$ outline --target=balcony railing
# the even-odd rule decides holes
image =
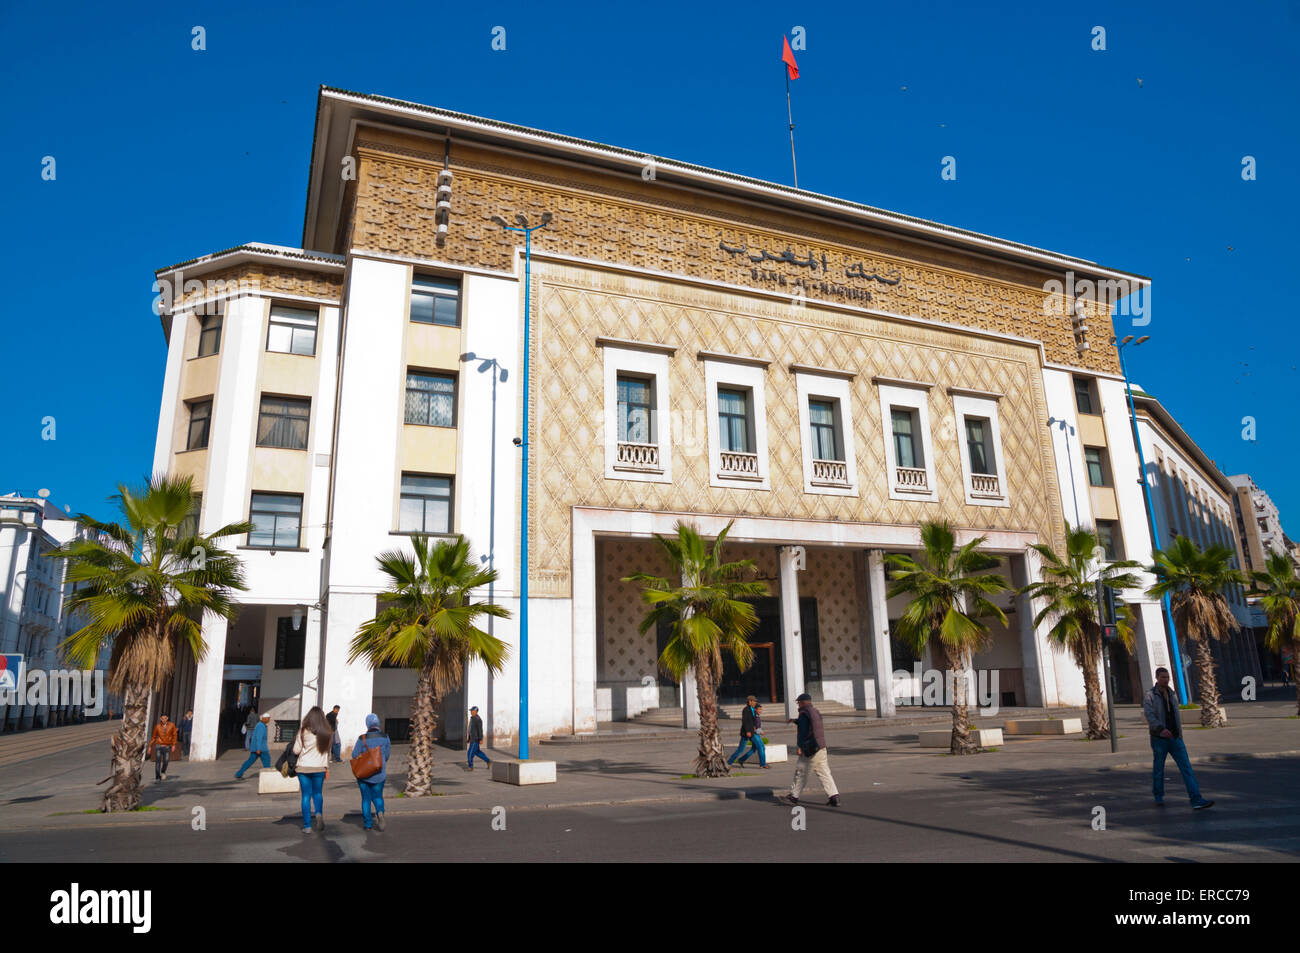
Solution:
[[[999,478],[996,474],[971,474],[972,496],[986,498],[1002,498]]]
[[[758,454],[752,453],[729,451],[720,451],[720,464],[719,475],[727,478],[756,480],[760,479],[758,468]]]
[[[927,473],[927,469],[897,466],[896,470],[895,483],[897,490],[904,492],[929,493]]]
[[[637,443],[620,441],[617,445],[617,455],[614,468],[618,470],[625,470],[643,472],[663,472],[660,463],[659,446],[655,444]]]
[[[828,460],[821,460],[813,459],[812,483],[819,485],[842,486],[849,486],[846,461]]]

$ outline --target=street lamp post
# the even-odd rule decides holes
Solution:
[[[497,384],[507,382],[508,373],[495,358],[480,357],[473,352],[465,352],[460,358],[462,362],[480,361],[477,371],[481,373],[492,370],[492,382],[490,447],[489,532],[488,553],[486,557],[489,571],[494,570],[495,510],[496,440],[497,404]],[[494,603],[494,580],[488,584],[488,603]],[[494,634],[494,617],[488,614],[488,627],[490,636]]]
[[[516,439],[522,451],[520,557],[520,633],[519,646],[520,656],[518,729],[519,733],[518,758],[523,761],[529,758],[528,725],[528,510],[529,451],[528,430],[530,353],[530,295],[531,235],[533,231],[546,227],[552,219],[551,212],[544,212],[538,225],[529,227],[527,218],[520,213],[515,216],[516,226],[511,226],[500,216],[493,216],[492,221],[508,231],[521,232],[525,235],[525,285],[521,436]]]
[[[1049,427],[1056,426],[1065,434],[1067,467],[1070,475],[1075,517],[1075,527],[1079,528],[1080,524],[1077,493],[1073,472],[1073,460],[1070,454],[1069,445],[1069,437],[1075,433],[1075,428],[1065,420],[1052,417],[1047,422]]]
[[[1145,462],[1138,431],[1131,386],[1124,366],[1123,348],[1131,343],[1138,346],[1150,339],[1148,334],[1135,339],[1131,334],[1119,341],[1113,336],[1110,342],[1116,346],[1125,383],[1132,435],[1139,459],[1140,468],[1139,481],[1143,490],[1145,508],[1152,540],[1153,560],[1155,551],[1161,547],[1157,520],[1151,498],[1149,485],[1146,476]],[[1183,672],[1176,630],[1169,597],[1167,592],[1163,598],[1163,613],[1166,625],[1176,683],[1181,703],[1186,704],[1189,700]]]

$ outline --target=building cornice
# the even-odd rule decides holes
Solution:
[[[648,162],[653,162],[656,180],[699,186],[713,192],[739,196],[816,215],[850,221],[862,227],[933,241],[1051,270],[1071,270],[1083,275],[1126,280],[1147,285],[1149,277],[1107,268],[1094,262],[944,224],[750,177],[551,132],[382,96],[322,86],[319,93],[303,238],[304,247],[313,245],[321,226],[317,216],[324,197],[321,190],[331,135],[335,141],[335,150],[346,147],[341,138],[349,139],[357,111],[363,110],[376,117],[431,131],[445,138],[516,145],[533,154],[577,160],[587,165],[639,176]],[[348,119],[348,130],[330,129],[336,110]]]

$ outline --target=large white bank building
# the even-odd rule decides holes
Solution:
[[[518,605],[524,303],[522,242],[491,219],[554,216],[532,239],[529,429],[530,736],[595,730],[598,722],[681,705],[683,693],[654,666],[663,634],[636,632],[642,603],[621,578],[636,570],[665,571],[651,538],[687,518],[712,535],[733,519],[731,555],[755,559],[772,595],[760,603],[754,668],[724,677],[724,701],[751,692],[786,707],[799,692],[888,715],[917,688],[891,675],[920,661],[888,631],[903,605],[887,598],[883,554],[916,548],[922,520],[948,518],[964,540],[983,533],[1017,586],[1038,573],[1034,542],[1060,547],[1067,522],[1096,526],[1114,555],[1149,561],[1150,546],[1123,384],[1106,313],[1081,322],[1049,307],[1051,283],[1068,275],[1142,284],[1145,280],[1095,263],[848,202],[663,159],[616,148],[380,97],[321,90],[301,248],[248,244],[159,270],[167,351],[154,468],[194,476],[203,531],[250,519],[255,532],[233,540],[250,583],[235,623],[205,620],[206,658],[185,660],[155,704],[175,716],[194,707],[194,757],[213,758],[237,703],[252,700],[288,724],[313,704],[342,706],[342,735],[355,736],[372,710],[401,738],[414,686],[413,672],[348,662],[349,644],[385,586],[375,556],[406,544],[412,533],[464,534],[501,574],[493,596],[514,614],[494,626],[513,651],[500,677],[475,668],[442,713],[446,736],[458,737],[466,704],[479,705],[496,744],[512,741],[518,729]],[[999,671],[1000,705],[1081,705],[1082,679],[1071,658],[1049,645],[1026,599],[1008,596],[1009,626],[996,625],[974,668]],[[1169,657],[1159,606],[1133,592],[1142,628],[1132,682]]]

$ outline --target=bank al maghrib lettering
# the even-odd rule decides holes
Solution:
[[[869,290],[850,286],[831,281],[807,281],[801,277],[790,278],[779,272],[756,266],[751,268],[751,278],[757,282],[772,282],[782,286],[793,285],[805,296],[811,291],[856,301],[871,302],[873,297]],[[770,261],[808,268],[813,271],[817,270],[819,260],[810,252],[807,258],[799,258],[789,246],[782,252],[774,254],[764,249],[755,254],[748,254],[748,245],[733,247],[720,240],[719,248],[733,257],[743,255],[755,263]],[[901,276],[896,271],[891,278],[869,270],[860,262],[855,262],[845,266],[845,276],[893,286],[901,283]],[[830,272],[827,256],[824,251],[820,257],[820,267],[825,274]]]

